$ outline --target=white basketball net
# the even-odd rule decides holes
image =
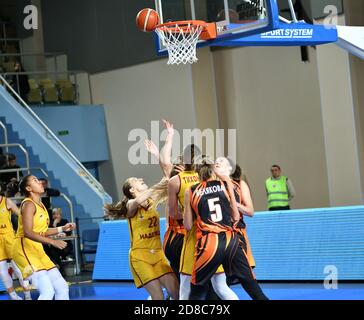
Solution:
[[[199,37],[203,29],[203,26],[191,24],[182,28],[177,24],[170,27],[157,28],[156,31],[163,44],[168,50],[169,59],[167,63],[169,65],[174,65],[185,64],[190,63],[190,64],[194,63],[199,60],[196,56],[196,48]]]

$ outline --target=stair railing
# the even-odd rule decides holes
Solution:
[[[4,85],[20,102],[29,113],[45,131],[47,138],[52,138],[56,144],[60,147],[70,160],[78,166],[79,170],[79,175],[84,177],[87,181],[90,186],[94,186],[100,193],[104,194],[106,193],[102,185],[97,180],[71,152],[58,138],[49,128],[35,113],[29,106],[18,94],[0,74],[0,80]]]

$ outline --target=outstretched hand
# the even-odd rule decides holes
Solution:
[[[148,152],[155,156],[157,159],[159,156],[159,151],[157,147],[151,140],[147,139],[144,142],[144,144]]]
[[[169,135],[173,135],[174,133],[174,131],[173,124],[168,121],[169,120],[162,119],[163,122],[167,130]]]

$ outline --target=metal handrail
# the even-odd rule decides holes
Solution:
[[[49,178],[49,176],[47,172],[43,169],[40,167],[30,167],[28,168],[23,168],[5,169],[0,169],[0,173],[17,172],[17,178],[18,182],[20,178],[19,172],[26,171],[38,170],[42,172],[45,177]],[[50,184],[49,182],[48,184]]]
[[[17,77],[17,85],[19,89],[19,75],[35,75],[48,74],[52,75],[65,74],[70,75],[74,77],[74,83],[75,87],[78,88],[77,81],[77,75],[82,73],[86,73],[88,78],[88,86],[90,98],[90,103],[93,104],[93,97],[91,84],[90,75],[88,72],[81,70],[73,70],[69,71],[40,71],[20,72],[0,72],[0,77],[2,73],[5,77],[11,75],[16,75]],[[78,89],[77,89],[77,93],[79,94]]]
[[[88,218],[76,218],[81,221],[82,220],[96,220],[105,219],[105,217],[92,217]]]
[[[29,155],[27,151],[21,144],[15,143],[6,144],[0,144],[0,147],[17,147],[24,153],[26,162],[26,169],[25,169],[30,175],[29,167],[30,169],[30,166]]]
[[[41,74],[63,74],[67,73],[71,74],[86,73],[88,72],[81,70],[71,70],[69,71],[35,71],[17,72],[3,72],[0,74],[11,75],[24,75]]]
[[[77,235],[75,239],[75,251],[76,269],[76,274],[79,274],[80,272],[79,253],[79,235]],[[70,219],[73,224],[74,220],[75,222],[74,217],[73,205],[71,201],[65,194],[61,193],[60,196],[64,198],[68,204],[70,209]],[[74,231],[73,234],[74,236]]]
[[[30,114],[43,128],[48,135],[53,138],[58,145],[66,154],[69,158],[73,160],[76,165],[81,169],[86,176],[97,188],[101,192],[106,193],[103,187],[100,183],[84,166],[70,151],[58,138],[48,127],[35,113],[21,97],[15,91],[4,78],[0,74],[0,79],[11,92],[18,98],[21,103],[27,110]]]
[[[4,144],[8,144],[8,138],[7,129],[5,125],[0,121],[0,127],[3,129],[4,133]],[[5,147],[6,153],[8,153],[8,147]]]
[[[0,53],[0,57],[17,56],[46,56],[44,57],[55,56],[64,55],[67,53],[61,52],[47,52],[43,53]]]

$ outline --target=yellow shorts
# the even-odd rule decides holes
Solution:
[[[194,263],[196,249],[195,248],[197,241],[196,232],[197,234],[197,226],[194,224],[191,229],[184,238],[183,247],[182,246],[180,265],[180,273],[185,275],[189,275],[192,276],[192,274]],[[221,264],[216,272],[217,273],[223,273],[224,271],[223,267]]]
[[[9,233],[1,234],[0,235],[0,261],[12,259],[12,250],[15,238],[14,232],[7,232]]]
[[[33,241],[27,238],[15,238],[12,254],[12,257],[14,261],[18,266],[24,278],[28,278],[33,272],[44,270],[49,270],[56,267],[55,265],[47,255],[45,252],[41,243]]]
[[[162,249],[153,250],[145,249],[131,249],[129,252],[129,260],[130,268],[134,281],[137,288],[141,288],[149,282],[157,279],[163,276],[168,273],[174,273],[168,262],[164,254]]]

